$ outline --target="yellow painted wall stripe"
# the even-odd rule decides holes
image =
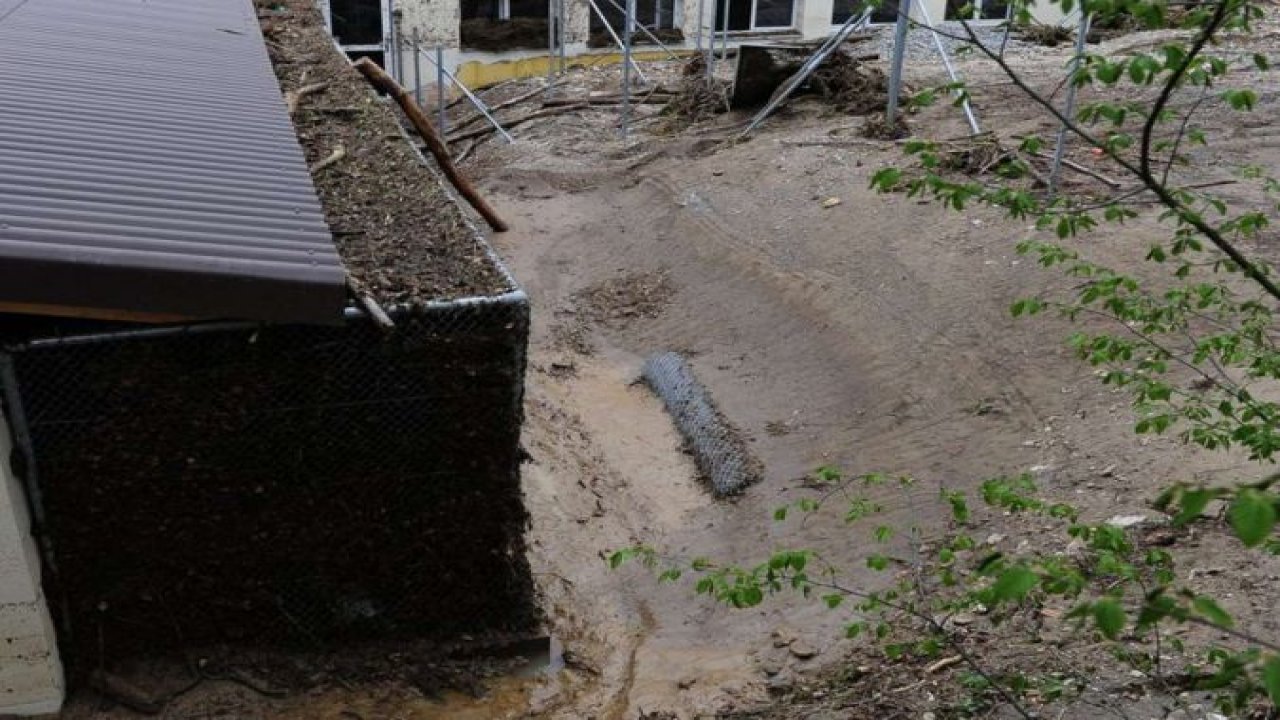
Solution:
[[[482,88],[512,79],[545,76],[553,60],[559,60],[550,56],[535,56],[527,58],[494,62],[469,61],[460,65],[456,74],[460,81],[471,88]],[[600,65],[615,65],[622,61],[622,53],[608,53],[604,54],[589,54],[567,57],[566,62],[567,67],[590,67]],[[638,61],[663,60],[669,58],[665,52],[658,50],[633,52],[633,57]],[[674,50],[675,54],[684,56],[691,55],[696,51]]]

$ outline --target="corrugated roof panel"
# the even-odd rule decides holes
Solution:
[[[266,52],[251,0],[0,0],[0,303],[125,311],[206,318],[227,317],[271,320],[338,322],[345,302],[345,275]]]

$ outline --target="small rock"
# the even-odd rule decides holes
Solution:
[[[1065,550],[1066,555],[1070,557],[1077,558],[1085,555],[1088,547],[1088,544],[1083,540],[1079,538],[1074,538],[1067,546]]]
[[[1116,466],[1114,465],[1109,465],[1102,469],[1098,474],[1102,477],[1113,477],[1115,473]]]
[[[697,682],[697,678],[692,676],[688,676],[680,679],[677,683],[678,688],[682,690],[686,690],[693,686]]]
[[[793,675],[790,671],[786,671],[773,676],[768,680],[767,685],[770,692],[781,693],[791,690],[795,684],[795,679]]]
[[[956,625],[961,626],[966,626],[971,624],[977,620],[976,615],[961,612],[951,617],[951,622]]]
[[[841,204],[841,199],[836,197],[830,197],[826,199],[821,203],[823,208],[831,208],[837,206]]]
[[[1006,539],[1006,535],[997,533],[993,533],[986,538],[985,544],[993,546],[997,545]]]
[[[818,653],[817,649],[801,640],[796,640],[791,643],[789,647],[790,653],[798,659],[805,660],[815,657]]]
[[[795,634],[791,630],[784,628],[777,628],[772,633],[772,639],[774,648],[784,648],[791,644],[795,639]]]
[[[936,720],[936,716],[934,712],[925,711],[921,716],[921,720]]]
[[[1144,515],[1116,515],[1109,519],[1106,524],[1114,527],[1123,528],[1127,528],[1139,525],[1148,521],[1148,517]]]

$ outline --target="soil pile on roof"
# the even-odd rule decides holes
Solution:
[[[393,106],[381,100],[334,45],[316,8],[308,0],[257,1],[258,11],[267,45],[283,94],[297,103],[292,118],[338,249],[354,283],[386,305],[498,294],[513,289],[453,200],[402,134]],[[310,85],[314,92],[297,93]]]

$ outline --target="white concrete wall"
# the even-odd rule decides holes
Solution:
[[[31,525],[23,488],[10,469],[11,441],[8,428],[0,417],[0,715],[34,715],[56,713],[60,708],[64,695],[62,668],[57,651],[56,640],[40,581],[39,555],[30,531]]]
[[[459,28],[461,16],[461,0],[397,0],[395,7],[398,18],[398,28],[403,38],[408,38],[416,28],[424,42],[430,45],[440,44],[447,48],[456,48],[459,44]]]

